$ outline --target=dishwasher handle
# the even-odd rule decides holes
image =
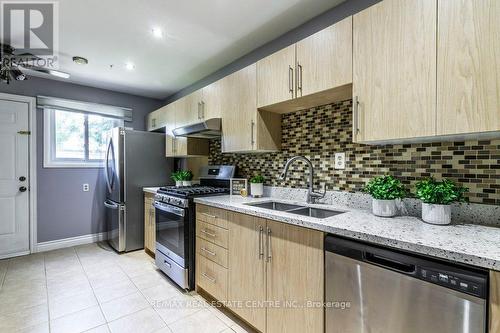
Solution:
[[[369,252],[364,252],[363,257],[365,261],[373,264],[379,266],[389,269],[407,274],[414,274],[418,271],[416,265],[408,263],[404,263],[387,257],[382,256]]]

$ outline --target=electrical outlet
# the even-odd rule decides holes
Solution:
[[[343,153],[335,153],[335,163],[334,168],[337,169],[345,169],[345,159],[346,157],[345,152],[341,152]]]
[[[84,192],[88,192],[90,190],[89,185],[90,184],[83,184],[82,188]]]

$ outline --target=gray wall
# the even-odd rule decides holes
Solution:
[[[247,54],[208,76],[170,96],[165,99],[165,103],[170,103],[186,95],[222,78],[259,60],[277,51],[295,43],[325,28],[382,0],[346,0],[345,2],[319,15],[307,22],[264,45]]]
[[[37,195],[38,203],[38,242],[42,242],[90,234],[104,231],[104,214],[103,203],[105,196],[105,187],[101,169],[83,169],[43,168],[43,114],[41,110],[37,110],[37,161],[38,191]],[[125,125],[141,130],[145,130],[145,115],[162,105],[161,101],[147,98],[58,81],[36,78],[31,78],[25,82],[14,82],[9,85],[0,84],[0,92],[29,96],[43,95],[120,106],[133,108],[133,121]],[[82,192],[82,183],[90,183],[90,192]]]

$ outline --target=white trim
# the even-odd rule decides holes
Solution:
[[[102,232],[100,233],[90,234],[86,235],[68,238],[50,241],[38,243],[37,246],[37,252],[42,252],[54,250],[64,248],[81,245],[94,243],[96,242],[103,241],[107,239],[107,232]]]
[[[37,116],[36,99],[33,97],[2,93],[0,93],[0,99],[27,103],[29,107],[29,129],[31,132],[29,143],[29,173],[30,171],[29,179],[30,183],[29,188],[29,240],[31,253],[36,252],[37,236],[37,143],[37,127],[36,114]],[[16,256],[28,254],[23,252],[18,254],[11,254],[8,256]]]
[[[0,260],[3,259],[5,259],[17,257],[27,255],[31,254],[30,253],[30,251],[24,251],[15,253],[0,255]]]

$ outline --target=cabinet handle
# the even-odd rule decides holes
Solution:
[[[209,280],[213,283],[216,283],[216,279],[212,277],[211,277],[205,273],[203,272],[200,274]]]
[[[297,96],[299,91],[300,91],[300,96],[302,96],[302,72],[303,70],[302,65],[299,64],[301,63],[297,63]]]
[[[201,119],[205,119],[205,103],[203,100],[201,103]]]
[[[207,249],[203,247],[202,246],[201,250],[207,253],[212,256],[216,256],[216,253],[208,250],[209,249]]]
[[[259,260],[263,258],[264,254],[263,242],[263,238],[264,230],[263,226],[259,226]]]
[[[354,96],[353,101],[353,130],[352,128],[353,134],[353,139],[355,135],[359,134],[360,130],[359,127],[359,103],[358,96]]]
[[[197,104],[198,120],[202,119],[201,118],[201,104],[199,101]]]
[[[151,127],[154,128],[156,127],[156,120],[154,117],[151,121]]]
[[[170,263],[165,260],[164,259],[164,264],[166,264],[170,269],[172,267]]]
[[[252,147],[253,147],[255,143],[254,136],[255,123],[252,119],[251,124],[251,143]]]
[[[289,64],[289,91],[291,94],[293,99],[293,91],[294,93],[293,84],[293,69]]]
[[[217,217],[218,216],[207,214],[209,213],[202,213],[202,215],[204,215],[210,218],[216,219]]]
[[[267,229],[267,236],[266,240],[267,254],[266,262],[270,262],[272,258],[272,251],[271,238],[271,234],[272,232],[270,228],[268,226]]]
[[[216,236],[216,234],[214,234],[202,229],[201,232],[211,237],[215,238]]]

